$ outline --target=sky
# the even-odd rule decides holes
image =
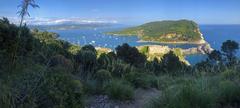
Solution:
[[[35,9],[29,8],[31,16],[28,20],[33,23],[40,23],[38,24],[46,23],[53,24],[58,23],[62,21],[68,21],[91,22],[105,22],[127,24],[139,24],[152,21],[168,20],[172,20],[187,19],[192,20],[200,24],[240,24],[240,0],[35,0],[40,7],[39,9]],[[21,0],[0,0],[0,16],[8,17],[13,20],[17,20],[18,16],[16,14],[18,9],[17,7],[20,3]]]

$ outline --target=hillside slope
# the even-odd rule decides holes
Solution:
[[[165,42],[176,43],[181,42],[188,43],[186,42],[197,43],[201,43],[203,39],[198,27],[198,26],[199,25],[192,21],[187,20],[169,21],[159,21],[147,23],[139,26],[135,27],[128,28],[121,31],[110,32],[109,34],[119,35],[138,36],[143,40],[141,41],[146,41]]]

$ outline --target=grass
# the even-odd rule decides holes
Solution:
[[[230,81],[221,81],[219,87],[220,85],[219,92],[220,92],[218,98],[218,102],[221,107],[232,106],[236,107],[240,107],[240,86],[235,84],[234,82]]]
[[[129,100],[133,99],[134,93],[134,88],[127,82],[120,80],[112,80],[108,85],[107,83],[106,90],[106,94],[111,98],[115,100]]]
[[[227,108],[229,107],[234,108],[238,108],[240,104],[240,88],[239,84],[235,83],[238,78],[238,77],[233,78],[230,80],[226,78],[223,78],[221,74],[220,75],[210,76],[195,77],[191,76],[192,77],[182,77],[176,78],[175,77],[173,81],[168,81],[166,82],[166,77],[163,83],[166,83],[166,86],[162,87],[165,88],[160,96],[149,101],[150,102],[144,106],[147,108]],[[163,77],[162,80],[164,79]]]

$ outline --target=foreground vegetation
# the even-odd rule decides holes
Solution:
[[[209,56],[207,60],[194,66],[186,66],[185,63],[181,62],[176,54],[171,51],[163,56],[161,60],[155,59],[151,61],[147,61],[145,55],[137,50],[137,48],[124,44],[116,48],[116,52],[103,53],[99,56],[97,51],[93,46],[89,45],[81,47],[73,45],[65,41],[57,40],[58,34],[35,30],[29,30],[26,26],[20,27],[10,23],[6,18],[0,20],[0,98],[0,108],[84,108],[86,97],[99,94],[106,95],[114,100],[133,100],[134,90],[138,88],[148,89],[149,88],[155,88],[162,91],[158,98],[149,101],[145,107],[160,108],[158,107],[169,108],[229,108],[227,107],[236,108],[240,107],[240,72],[240,66],[239,59],[235,56],[236,52],[239,48],[238,43],[229,40],[222,44],[222,51],[213,51]],[[19,30],[21,32],[19,37]]]
[[[177,21],[159,21],[147,23],[139,26],[125,29],[121,31],[111,32],[109,34],[128,35],[139,36],[142,40],[146,41],[165,42],[197,42],[201,40],[202,40],[200,32],[198,26],[195,22],[187,20],[181,20]]]

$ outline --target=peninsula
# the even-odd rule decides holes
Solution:
[[[187,20],[182,20],[174,21],[169,20],[165,21],[157,21],[148,23],[135,27],[128,28],[120,31],[116,31],[110,32],[108,34],[124,36],[138,36],[141,40],[138,42],[150,42],[163,43],[167,43],[172,44],[170,43],[195,44],[205,44],[206,42],[203,37],[199,29],[198,24],[193,21]]]

